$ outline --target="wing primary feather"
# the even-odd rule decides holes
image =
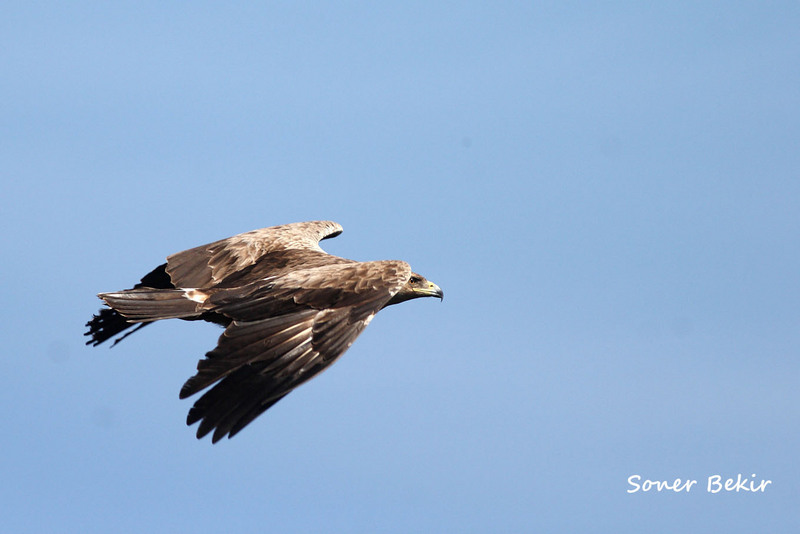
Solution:
[[[290,364],[274,377],[278,379],[271,388],[264,388],[261,395],[255,395],[248,399],[244,399],[224,415],[216,425],[214,438],[218,440],[238,425],[245,426],[252,418],[248,419],[248,414],[255,411],[257,416],[265,410],[264,404],[272,404],[290,392],[297,384],[302,383],[303,379],[298,379],[298,375],[302,375],[306,371],[313,371],[313,361],[318,358],[318,354],[309,348],[292,360]],[[268,377],[259,370],[259,377]],[[268,384],[275,379],[267,379]]]
[[[186,398],[200,391],[246,364],[259,360],[266,363],[279,361],[288,354],[293,355],[292,350],[310,338],[313,317],[317,312],[313,310],[305,310],[299,313],[252,322],[233,323],[220,338],[218,346],[207,354],[205,359],[198,361],[198,372],[185,383],[180,392],[180,398]]]
[[[285,394],[258,405],[252,408],[239,419],[236,424],[231,427],[228,433],[228,437],[231,438],[237,434],[256,418],[287,395],[288,393]]]

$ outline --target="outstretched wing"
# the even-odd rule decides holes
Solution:
[[[273,263],[275,268],[293,267],[306,261],[309,256],[320,255],[328,256],[318,245],[321,240],[339,235],[343,228],[337,223],[329,221],[312,221],[265,228],[244,233],[225,239],[170,255],[167,259],[166,271],[175,287],[188,288],[206,288],[216,285],[234,273],[241,273],[258,262],[275,255]],[[286,251],[300,252],[303,254],[289,254],[290,259],[286,260]]]
[[[227,434],[231,437],[289,392],[326,368],[349,347],[374,316],[403,286],[411,275],[410,267],[402,261],[381,261],[375,262],[338,264],[293,271],[281,277],[263,280],[246,286],[218,291],[206,301],[205,308],[233,319],[220,338],[217,347],[198,363],[198,373],[187,381],[180,392],[182,399],[220,381],[194,404],[187,417],[187,424],[200,423],[197,433],[199,439],[214,430],[212,441],[216,442]]]
[[[241,286],[268,276],[279,276],[294,269],[352,262],[326,253],[319,247],[319,240],[337,236],[343,229],[338,223],[327,221],[313,221],[278,226],[256,230],[177,253],[168,257],[167,263],[161,265],[145,276],[133,289],[147,288],[158,289],[229,287]],[[90,328],[84,335],[91,336],[87,344],[97,345],[134,326],[115,309],[103,309],[86,324]],[[116,339],[115,344],[148,323],[140,323],[135,329]]]

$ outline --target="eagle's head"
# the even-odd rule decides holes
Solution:
[[[421,275],[412,272],[409,278],[404,286],[387,302],[386,306],[399,303],[416,298],[427,297],[436,297],[443,301],[443,291],[435,283],[431,282]]]

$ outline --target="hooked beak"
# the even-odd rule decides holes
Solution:
[[[421,296],[432,297],[436,297],[443,301],[444,294],[441,288],[432,282],[428,282],[428,286],[425,288],[415,290],[415,292],[421,293]]]

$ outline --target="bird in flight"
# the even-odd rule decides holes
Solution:
[[[189,410],[187,425],[199,422],[198,439],[212,432],[213,444],[226,435],[232,437],[295,388],[321,372],[346,351],[379,310],[387,306],[422,297],[444,297],[438,286],[412,271],[407,263],[395,260],[359,262],[327,254],[319,247],[319,241],[339,235],[343,227],[331,221],[312,221],[260,229],[173,254],[130,289],[98,295],[107,305],[87,323],[88,344],[96,346],[121,333],[114,344],[150,323],[163,319],[203,320],[226,327],[215,348],[199,361],[196,374],[187,380],[179,393],[184,399],[211,386]]]

